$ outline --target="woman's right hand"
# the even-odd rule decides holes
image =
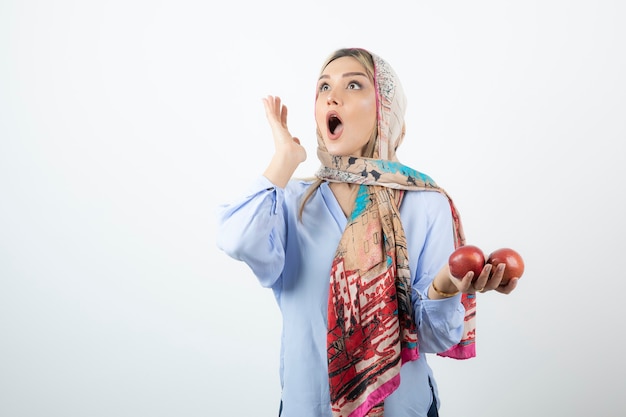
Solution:
[[[264,175],[277,186],[284,187],[295,171],[299,164],[306,160],[306,150],[300,143],[299,139],[291,135],[287,127],[287,107],[282,103],[280,98],[275,96],[267,96],[263,100],[266,116],[270,125],[274,139],[275,153],[273,158]]]
[[[281,103],[280,97],[274,96],[268,96],[263,99],[266,115],[273,133],[276,152],[285,154],[293,157],[298,164],[306,160],[306,150],[302,147],[298,138],[291,135],[287,127],[287,115],[288,111],[286,106]]]

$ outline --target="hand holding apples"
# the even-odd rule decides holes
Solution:
[[[484,292],[494,289],[502,293],[508,294],[515,288],[518,279],[522,276],[524,269],[523,260],[519,253],[509,248],[501,248],[493,252],[486,258],[483,251],[475,245],[465,245],[456,249],[449,257],[448,264],[451,279],[460,291],[465,293]]]

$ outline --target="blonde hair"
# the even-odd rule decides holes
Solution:
[[[346,57],[351,57],[357,60],[365,69],[366,73],[372,82],[374,82],[375,72],[375,67],[372,55],[364,49],[356,48],[343,48],[337,50],[328,56],[321,67],[320,74],[322,74],[325,69],[330,63],[339,58]],[[378,119],[369,139],[363,150],[362,156],[368,158],[372,158],[376,149],[376,140],[378,132]],[[325,180],[317,178],[309,187],[303,197],[299,211],[299,219],[302,220],[302,216],[305,204],[319,187]]]

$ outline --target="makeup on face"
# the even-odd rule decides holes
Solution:
[[[370,139],[372,132],[376,125],[376,93],[374,83],[367,75],[365,69],[359,61],[351,57],[341,57],[329,63],[318,80],[315,108],[316,123],[327,150],[330,154],[340,156],[361,156],[362,149]]]

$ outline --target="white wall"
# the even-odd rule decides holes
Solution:
[[[265,167],[273,149],[260,98],[268,94],[280,95],[289,107],[291,132],[301,138],[310,155],[298,174],[311,174],[317,168],[313,118],[314,85],[320,64],[334,48],[362,46],[386,58],[401,76],[409,100],[407,137],[398,154],[404,163],[429,174],[453,196],[463,218],[468,241],[488,250],[510,245],[523,253],[527,266],[518,290],[508,296],[489,294],[479,298],[478,357],[467,362],[432,357],[442,396],[442,416],[618,416],[625,409],[623,343],[624,246],[626,103],[626,7],[622,1],[478,1],[418,2],[326,1],[209,2],[193,0],[58,1],[6,0],[0,3],[0,415],[4,417],[276,416],[279,397],[278,360],[280,317],[270,292],[259,287],[246,267],[226,257],[215,246],[215,206],[232,198]]]

